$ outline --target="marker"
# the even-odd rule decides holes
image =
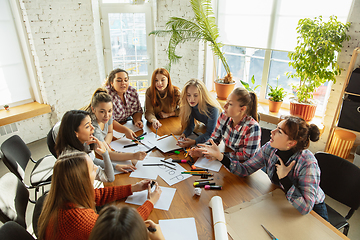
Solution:
[[[171,167],[165,164],[164,165],[164,166],[174,170],[176,170],[176,168]]]
[[[222,190],[222,186],[218,186],[212,185],[213,186],[209,185],[206,185],[204,188],[207,190]]]
[[[204,171],[184,171],[180,173],[191,174],[200,173],[204,174],[208,174],[208,172]]]
[[[212,178],[208,179],[200,179],[194,181],[196,182],[202,182],[215,180]]]
[[[172,160],[172,162],[181,163],[185,163],[188,161],[186,159],[182,159],[180,160]]]
[[[136,146],[139,144],[135,143],[133,144],[125,145],[124,148],[126,148]]]
[[[150,184],[151,189],[155,184],[155,181],[152,180]]]
[[[175,154],[179,155],[180,153],[180,151],[174,151]]]
[[[149,232],[156,232],[156,228],[154,228],[150,226],[148,228]]]
[[[201,168],[198,168],[194,169],[189,170],[191,171],[208,171],[208,169]]]
[[[205,181],[200,183],[201,182],[194,182],[193,185],[195,187],[200,184],[209,185],[213,185],[215,184],[210,184],[212,183],[208,180]]]
[[[211,182],[213,183],[199,183],[195,186],[194,184],[194,187],[200,187],[211,186],[215,186],[215,182]]]
[[[171,165],[176,166],[176,165],[170,162],[168,162],[164,160],[160,160],[160,161]]]
[[[150,163],[148,164],[143,164],[143,166],[162,166],[165,164],[161,163],[151,163],[153,164]]]
[[[140,135],[137,137],[135,137],[139,140],[143,140],[140,138],[148,133],[146,132],[144,132],[144,133]]]
[[[152,151],[152,150],[156,149],[156,146],[152,147],[154,148],[151,148],[145,152],[148,153]]]

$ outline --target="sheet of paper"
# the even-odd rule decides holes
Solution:
[[[112,161],[113,164],[128,165],[132,165],[132,161],[131,160],[127,160],[125,161]],[[123,171],[119,171],[114,168],[114,175],[124,173]],[[130,172],[132,171],[128,169],[127,169],[126,170]]]
[[[143,136],[144,138],[144,139],[140,141],[149,148],[149,149],[154,147],[156,144],[156,139],[157,141],[156,134],[152,132],[147,132],[147,134]]]
[[[128,128],[134,132],[136,132],[142,129],[134,125],[132,121],[128,121],[124,124],[122,125]]]
[[[113,131],[113,137],[117,138],[121,138],[124,137],[125,134],[123,133],[118,132],[114,130]]]
[[[175,188],[161,187],[162,192],[158,201],[154,206],[154,208],[168,211],[170,207],[173,198],[175,194],[176,190]],[[138,192],[133,193],[133,195],[129,196],[126,200],[125,202],[137,205],[142,205],[147,199],[148,190],[144,190],[144,191]]]
[[[210,160],[204,157],[200,157],[202,158],[198,158],[194,165],[197,167],[201,168],[205,168],[216,172],[219,172],[220,169],[222,165],[223,164],[219,161],[208,161]]]
[[[164,166],[158,166],[158,175],[170,186],[171,186],[188,178],[192,176],[193,175],[187,174],[182,174],[180,173],[187,170],[177,163],[173,163],[176,165],[168,165],[171,166],[173,168],[177,169],[176,170],[168,168]],[[170,162],[173,160],[171,159],[167,159],[164,161]]]
[[[155,145],[156,145],[158,149],[164,153],[171,151],[177,150],[182,148],[175,144],[177,144],[177,140],[172,136],[171,135],[169,136],[164,138],[160,140],[156,141]],[[177,138],[179,138],[179,136],[174,136]]]
[[[159,224],[161,228],[161,230],[165,238],[165,240],[198,240],[198,237],[196,227],[195,219],[193,218],[182,218],[178,219],[160,220],[159,219]]]
[[[110,144],[111,148],[118,152],[123,152],[134,153],[140,151],[146,151],[150,149],[140,143],[138,145],[129,147],[124,147],[128,145],[134,144],[134,142],[130,139],[123,137],[116,140],[117,141],[112,141]]]
[[[158,176],[158,170],[159,166],[143,166],[144,163],[148,164],[149,163],[161,163],[161,158],[162,160],[165,158],[151,157],[147,157],[142,161],[138,161],[136,165],[136,170],[132,172],[129,176],[131,177],[140,178],[151,179],[156,180],[156,179]]]

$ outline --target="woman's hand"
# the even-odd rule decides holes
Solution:
[[[177,145],[183,148],[190,147],[196,144],[196,141],[192,139],[188,138],[184,138],[186,137],[182,138],[180,137],[177,143]]]
[[[152,121],[152,127],[155,129],[157,129],[161,127],[163,125],[160,123],[161,122],[156,119]]]
[[[133,124],[137,127],[141,128],[142,130],[143,126],[143,122],[140,120],[138,121]]]
[[[149,187],[150,185],[151,180],[150,179],[146,179],[141,181],[136,183],[137,184],[132,184],[131,187],[132,192],[136,192],[141,191],[148,189],[148,185]]]
[[[162,192],[162,191],[157,182],[156,181],[155,186],[156,186],[154,191],[152,193],[151,191],[151,187],[149,183],[148,186],[148,197],[149,201],[150,201],[155,205],[156,203],[159,199]]]
[[[91,135],[91,140],[85,143],[89,145],[90,144],[95,143],[95,150],[98,154],[102,155],[103,154],[107,151],[107,149],[104,143],[98,140],[96,137],[92,136]]]
[[[140,151],[133,154],[133,159],[138,160],[142,160],[146,157],[147,153],[143,151]]]
[[[155,229],[157,230],[153,232],[149,231],[148,230],[148,235],[150,239],[151,240],[165,240],[165,239],[162,232],[159,224],[155,224],[152,220],[146,220],[145,223],[147,227],[152,227],[150,228]]]
[[[116,170],[122,172],[129,173],[127,172],[132,171],[136,170],[136,167],[131,164],[127,165],[123,165],[117,164],[115,167]]]
[[[137,136],[136,135],[132,130],[126,127],[124,130],[124,135],[125,133],[126,138],[134,140]]]
[[[192,148],[188,151],[190,156],[193,157],[201,157],[203,156],[202,149],[198,147],[194,147]]]
[[[296,161],[292,161],[288,166],[285,165],[280,157],[278,157],[280,162],[280,164],[275,164],[277,171],[278,178],[281,179],[286,177],[296,163]]]
[[[214,142],[211,138],[210,141],[211,145],[201,144],[197,144],[202,147],[202,149],[201,147],[202,152],[207,159],[213,160],[217,160],[221,161],[223,157],[222,153],[221,153],[219,148]]]

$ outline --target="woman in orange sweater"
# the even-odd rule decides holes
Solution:
[[[39,240],[51,239],[74,240],[88,239],[98,217],[94,206],[100,206],[113,201],[124,198],[130,195],[134,192],[148,190],[148,200],[141,206],[137,210],[144,220],[148,217],[152,210],[154,205],[158,200],[162,191],[157,184],[154,192],[150,192],[150,180],[143,180],[135,184],[131,185],[108,187],[97,189],[93,189],[93,183],[95,178],[97,167],[85,152],[76,151],[61,155],[54,166],[51,186],[50,191],[44,203],[43,209],[38,222]]]

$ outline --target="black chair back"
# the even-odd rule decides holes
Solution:
[[[23,180],[26,167],[31,157],[31,152],[23,141],[18,135],[14,135],[3,142],[1,146],[1,150],[3,154],[3,159],[4,163],[12,173],[14,173],[19,179]],[[18,169],[20,165],[21,169]]]
[[[359,209],[360,203],[360,168],[348,161],[340,157],[328,153],[321,152],[314,154],[317,160],[321,171],[321,177],[320,186],[327,195],[336,200],[355,210]]]
[[[38,237],[38,220],[42,210],[45,198],[47,197],[47,194],[44,194],[38,199],[34,208],[32,221],[33,229],[34,232],[36,237]]]
[[[8,221],[10,222],[6,222],[1,228],[0,226],[0,239],[3,240],[34,240],[36,239],[32,237],[31,234],[27,232],[24,228],[15,222],[12,221]]]
[[[14,174],[9,172],[4,175],[0,178],[0,221],[5,222],[3,223],[10,221],[14,221],[21,225],[22,227],[26,228],[26,223],[25,218],[26,210],[29,198],[29,192],[25,186]]]
[[[57,158],[57,155],[55,149],[55,142],[53,138],[53,126],[48,133],[47,136],[47,143],[49,151],[50,151],[55,158]]]

